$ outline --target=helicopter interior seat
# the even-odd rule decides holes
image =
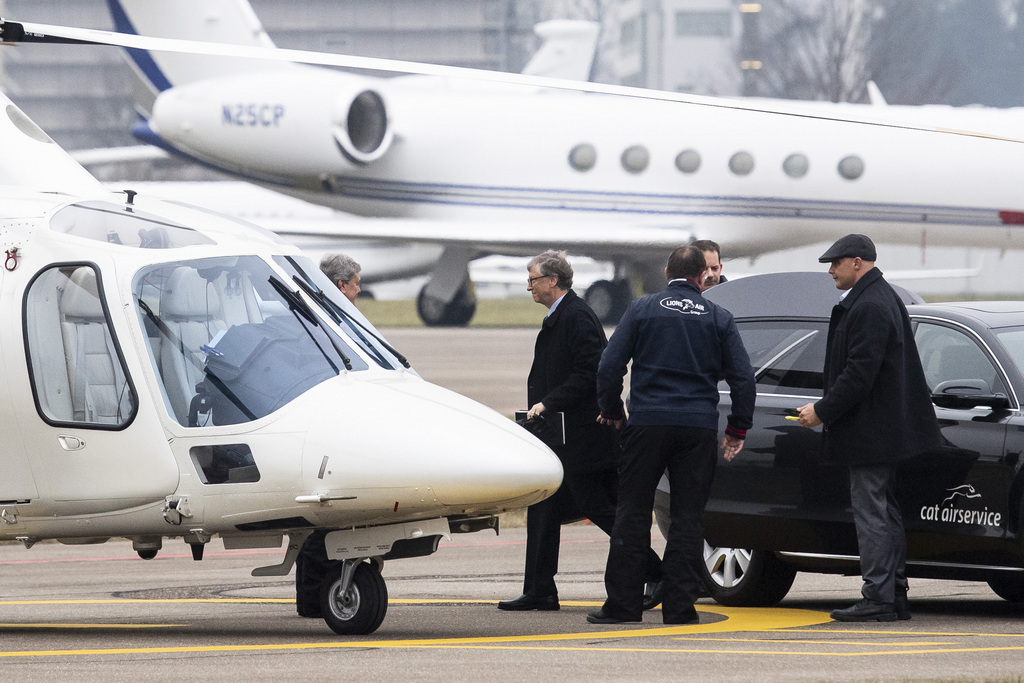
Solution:
[[[187,425],[189,408],[196,391],[196,385],[204,379],[205,354],[200,347],[209,344],[216,335],[226,329],[221,308],[221,298],[215,286],[199,275],[197,271],[188,267],[180,267],[173,271],[161,296],[160,305],[161,318],[171,334],[160,346],[160,370],[167,397],[176,418],[180,424]]]
[[[74,421],[107,424],[119,424],[131,412],[127,382],[110,334],[99,297],[95,271],[91,267],[83,266],[75,270],[66,286],[60,303],[61,315],[61,331],[67,368]]]

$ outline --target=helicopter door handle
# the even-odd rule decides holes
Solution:
[[[58,442],[63,449],[67,451],[75,451],[83,449],[86,446],[85,441],[77,437],[68,435],[58,435]]]

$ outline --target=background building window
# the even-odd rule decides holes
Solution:
[[[731,11],[677,11],[675,15],[675,32],[677,37],[721,37],[726,38],[732,36],[732,28],[733,16]]]

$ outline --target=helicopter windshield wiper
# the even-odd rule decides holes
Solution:
[[[389,343],[369,329],[328,298],[321,289],[316,288],[299,276],[293,274],[293,279],[299,287],[318,303],[336,323],[346,322],[352,331],[357,334],[367,347],[373,349],[360,330],[364,331],[372,337],[391,354],[406,368],[411,368],[411,365],[405,356],[392,347]]]
[[[310,322],[314,327],[320,327],[345,366],[346,370],[352,371],[353,367],[350,360],[331,333],[322,327],[319,320],[309,306],[296,291],[290,289],[275,276],[271,275],[268,280],[271,285],[282,297],[288,304],[290,309],[297,319],[301,317]],[[303,328],[335,372],[339,371],[329,356],[323,349],[312,333],[306,326],[302,324]]]

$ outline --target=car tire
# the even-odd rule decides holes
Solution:
[[[1016,603],[1020,603],[1024,602],[1024,577],[1017,575],[1003,576],[986,581],[992,590],[1000,597],[1008,601]]]
[[[713,547],[705,542],[703,579],[711,596],[716,602],[728,606],[766,607],[775,605],[785,597],[795,580],[796,570],[777,559],[771,551]]]

